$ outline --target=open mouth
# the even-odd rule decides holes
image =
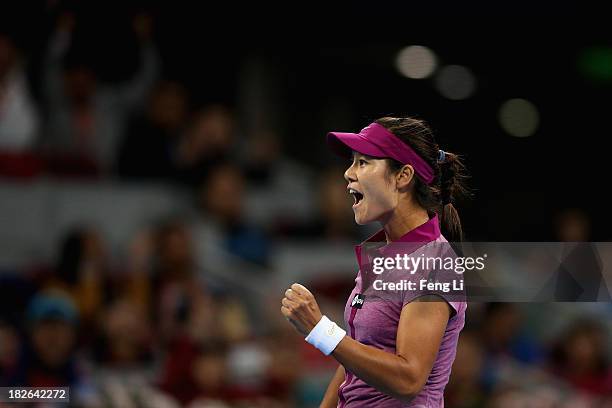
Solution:
[[[349,194],[353,195],[354,201],[353,207],[355,207],[360,204],[361,201],[363,200],[364,196],[361,192],[352,188],[349,188]]]

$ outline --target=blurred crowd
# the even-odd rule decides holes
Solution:
[[[73,404],[90,407],[316,407],[335,368],[335,363],[309,347],[279,315],[279,292],[260,294],[224,279],[196,261],[200,243],[211,235],[194,233],[193,224],[205,223],[222,249],[247,265],[270,274],[275,244],[286,240],[323,243],[359,242],[371,231],[355,227],[341,168],[309,169],[292,160],[285,152],[284,139],[271,127],[244,127],[235,107],[223,102],[195,104],[188,88],[180,80],[164,77],[163,61],[155,42],[153,17],[137,12],[132,18],[132,35],[138,45],[138,66],[130,80],[115,82],[101,81],[84,45],[74,39],[79,25],[78,14],[64,10],[55,14],[39,71],[27,66],[29,53],[20,48],[10,32],[0,32],[0,175],[11,182],[26,183],[43,178],[132,185],[151,183],[171,184],[186,191],[194,211],[189,217],[170,214],[137,233],[117,251],[112,250],[100,230],[91,225],[75,225],[58,243],[55,259],[31,259],[27,266],[0,271],[0,386],[70,386]],[[448,407],[612,407],[612,374],[608,325],[612,312],[607,306],[589,309],[591,319],[551,307],[547,313],[568,318],[552,336],[546,331],[547,316],[539,306],[496,303],[470,305],[446,397]],[[243,206],[246,190],[276,191],[280,195],[294,194],[297,188],[310,199],[315,209],[307,220],[278,216],[263,226],[249,218]],[[329,314],[341,314],[353,281],[350,274],[311,284]],[[588,240],[588,216],[576,210],[559,216],[559,240]],[[33,82],[31,71],[41,75]]]

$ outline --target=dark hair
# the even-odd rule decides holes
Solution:
[[[374,121],[391,132],[409,146],[423,159],[429,164],[434,171],[434,179],[430,185],[422,181],[418,175],[415,177],[414,192],[418,203],[430,213],[439,214],[442,232],[449,241],[456,242],[462,241],[463,235],[460,219],[454,204],[456,199],[469,193],[463,182],[467,176],[465,167],[458,155],[445,151],[444,162],[438,162],[440,148],[436,142],[430,126],[423,120],[410,117],[384,117]],[[391,171],[398,171],[405,165],[393,159],[388,159]]]
[[[62,241],[56,272],[58,277],[61,281],[70,285],[74,285],[78,281],[79,275],[79,269],[84,257],[84,242],[86,235],[86,230],[79,227],[69,232]]]
[[[595,356],[594,367],[592,367],[594,374],[601,375],[605,373],[610,365],[609,356],[605,345],[608,334],[606,326],[602,325],[597,318],[591,317],[584,317],[580,320],[575,321],[566,328],[564,333],[552,344],[549,358],[553,369],[562,371],[571,368],[567,366],[570,358],[570,351],[568,347],[578,336],[586,336],[592,341],[596,343],[597,353]]]

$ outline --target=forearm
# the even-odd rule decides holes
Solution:
[[[121,86],[118,93],[122,103],[128,108],[136,107],[143,102],[158,78],[160,70],[160,59],[155,45],[152,42],[148,41],[141,44],[140,56],[140,69],[128,83]]]
[[[61,74],[61,63],[71,43],[71,33],[64,30],[58,30],[52,35],[45,57],[43,74],[44,76],[44,95],[51,104],[59,103],[63,94]]]
[[[417,368],[413,362],[403,356],[390,353],[374,347],[365,345],[349,337],[345,336],[335,349],[332,354],[343,367],[370,385],[387,394],[403,400],[407,400],[413,397],[423,386],[418,378]]]
[[[345,377],[345,368],[340,364],[329,384],[319,408],[336,408],[338,403],[338,390],[344,381]]]
[[[281,312],[298,332],[306,336],[306,341],[327,355],[333,355],[344,368],[346,372],[350,372],[371,386],[384,393],[403,401],[409,401],[420,392],[430,374],[440,347],[449,320],[451,305],[442,301],[431,302],[414,301],[403,306],[397,331],[395,353],[387,352],[361,343],[346,335],[346,332],[322,314],[311,292],[302,285],[295,283],[286,291],[281,303]]]

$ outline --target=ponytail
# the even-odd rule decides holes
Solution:
[[[454,203],[460,198],[469,194],[464,182],[467,177],[466,169],[459,155],[441,150],[435,141],[432,130],[424,120],[407,117],[403,118],[385,117],[375,121],[382,125],[407,144],[422,158],[429,164],[438,176],[432,184],[427,184],[417,177],[415,184],[415,195],[418,203],[430,213],[438,214],[442,234],[451,242],[462,242],[463,234],[460,218]],[[402,164],[392,159],[388,159],[390,164],[390,169],[395,171],[401,168]]]
[[[440,155],[445,159],[439,163],[440,167],[440,197],[442,209],[441,213],[441,227],[445,236],[449,241],[460,242],[463,240],[463,233],[460,218],[454,203],[457,198],[467,194],[467,190],[463,182],[466,177],[465,167],[460,158],[457,154],[444,152]]]

